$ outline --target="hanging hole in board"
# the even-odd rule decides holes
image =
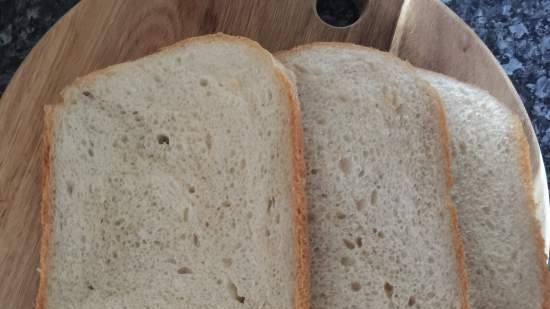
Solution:
[[[315,0],[315,11],[318,17],[325,23],[332,27],[343,28],[349,27],[358,21],[367,5],[368,0]]]

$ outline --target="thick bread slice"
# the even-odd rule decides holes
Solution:
[[[136,61],[115,66],[81,79],[64,91],[64,105],[51,107],[46,110],[46,168],[43,207],[44,232],[42,241],[41,278],[37,307],[50,309],[65,308],[308,308],[307,255],[301,133],[299,110],[294,88],[280,66],[267,51],[248,39],[219,35],[188,39],[157,54]]]
[[[451,184],[445,122],[441,103],[429,85],[416,76],[412,67],[387,54],[350,44],[319,43],[301,47],[279,55],[282,62],[296,74],[303,118],[306,166],[306,192],[310,208],[309,222],[311,254],[312,309],[350,308],[468,308],[463,256],[454,207],[450,204],[449,188]]]
[[[452,170],[455,182],[451,193],[457,209],[459,225],[464,243],[471,304],[473,308],[500,309],[532,309],[549,308],[550,294],[544,291],[548,281],[543,242],[535,212],[530,171],[529,147],[523,132],[520,120],[488,93],[440,74],[419,70],[420,74],[438,91],[444,103],[452,150]]]

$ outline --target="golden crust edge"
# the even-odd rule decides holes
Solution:
[[[279,79],[283,84],[288,101],[290,130],[291,134],[292,158],[292,166],[293,172],[292,179],[293,203],[293,216],[294,249],[296,262],[296,283],[294,299],[294,309],[310,309],[309,256],[309,250],[307,229],[307,204],[305,194],[305,167],[303,137],[299,104],[295,89],[292,85],[290,80],[282,70],[278,69],[277,75]]]
[[[550,309],[550,274],[547,268],[544,249],[544,241],[540,231],[540,224],[537,219],[536,214],[537,206],[533,194],[534,190],[533,179],[531,172],[530,147],[526,137],[524,131],[521,121],[516,115],[512,115],[514,118],[514,132],[519,151],[518,161],[523,185],[525,189],[524,205],[527,209],[530,216],[529,221],[534,244],[537,251],[537,262],[540,274],[539,279],[541,298],[541,309]]]
[[[453,184],[453,179],[451,165],[450,138],[449,139],[448,127],[446,123],[446,117],[441,99],[435,90],[426,84],[428,93],[432,97],[435,102],[437,117],[439,122],[441,143],[443,146],[443,165],[445,176],[446,185],[445,204],[449,212],[450,227],[452,235],[452,243],[455,253],[456,270],[459,288],[459,295],[461,303],[461,309],[470,309],[469,298],[469,294],[468,277],[467,273],[464,246],[459,226],[457,211],[455,206],[451,198],[451,191]]]

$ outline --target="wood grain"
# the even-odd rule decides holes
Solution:
[[[522,108],[512,87],[486,48],[472,37],[466,26],[448,11],[442,10],[437,1],[420,0],[408,1],[408,7],[400,18],[402,0],[363,0],[363,16],[353,25],[346,28],[334,28],[321,22],[314,11],[315,0],[116,0],[83,0],[53,27],[34,48],[16,73],[0,101],[0,308],[32,308],[38,281],[38,250],[40,231],[40,172],[42,156],[40,135],[42,130],[43,105],[59,102],[61,89],[77,77],[106,66],[141,57],[187,37],[216,32],[247,36],[258,41],[272,52],[315,41],[341,41],[358,43],[384,50],[392,49],[399,55],[423,67],[447,73],[490,90],[517,110]],[[478,59],[475,67],[464,65],[466,59]],[[437,37],[431,37],[427,27],[437,28]],[[395,39],[393,34],[399,17],[400,23]],[[418,17],[425,13],[428,22]],[[451,47],[441,44],[445,40]]]

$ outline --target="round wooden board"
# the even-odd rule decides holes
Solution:
[[[346,28],[335,28],[322,23],[315,12],[315,0],[150,0],[146,1],[126,0],[83,0],[53,27],[35,47],[18,70],[0,102],[0,308],[32,308],[38,282],[40,218],[41,133],[42,129],[43,105],[59,103],[61,89],[77,77],[106,66],[141,57],[187,37],[216,32],[222,32],[250,37],[274,52],[312,41],[341,41],[357,43],[392,52],[418,66],[450,75],[488,90],[522,118],[531,146],[531,157],[537,193],[541,202],[548,196],[540,151],[523,105],[512,85],[490,52],[470,29],[438,0],[376,0],[364,1],[364,13],[355,24]]]

